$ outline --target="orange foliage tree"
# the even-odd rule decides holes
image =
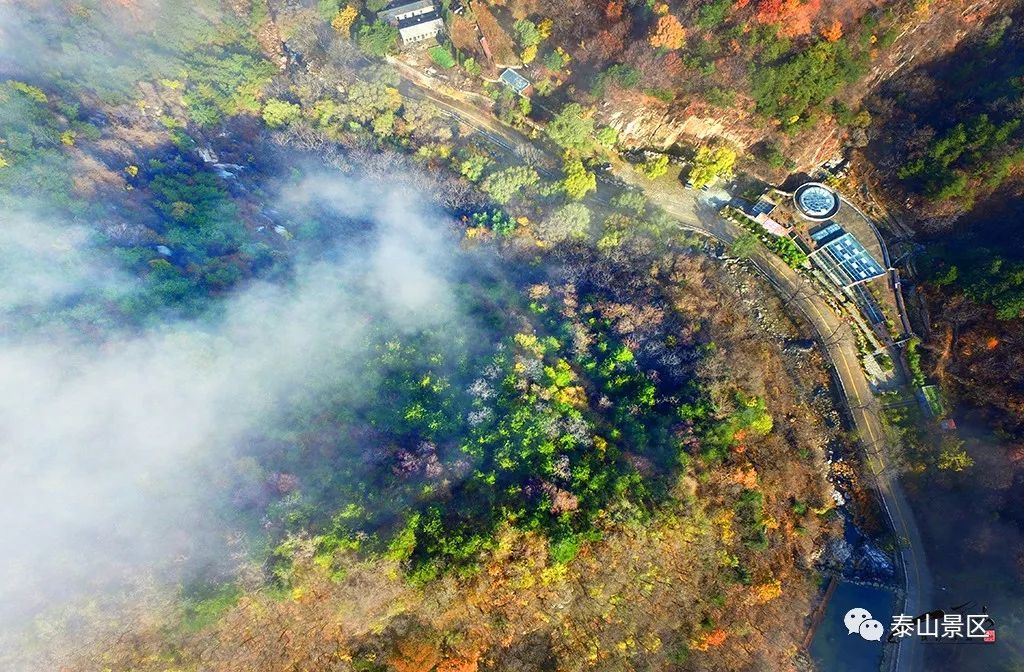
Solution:
[[[757,7],[757,21],[764,23],[780,23],[780,33],[786,36],[793,36],[806,34],[810,32],[812,21],[820,9],[821,0],[760,0]]]
[[[728,634],[726,630],[719,628],[702,635],[691,641],[691,648],[700,651],[706,651],[710,648],[720,646],[726,641]]]
[[[462,656],[447,658],[437,665],[435,672],[477,672],[479,655],[477,654],[470,656]]]
[[[822,29],[821,34],[824,39],[829,42],[837,42],[843,35],[842,22],[836,19]]]
[[[414,639],[405,639],[396,643],[395,651],[388,659],[389,665],[397,672],[429,672],[435,668],[440,658],[437,647],[425,641]]]
[[[679,20],[674,16],[669,13],[659,18],[654,30],[649,39],[649,43],[656,48],[665,48],[671,50],[679,49],[684,43],[686,32]]]

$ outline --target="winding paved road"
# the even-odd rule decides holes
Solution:
[[[899,543],[899,552],[905,578],[905,592],[902,613],[915,616],[932,608],[930,601],[931,579],[923,552],[923,542],[913,514],[895,470],[890,463],[887,439],[880,419],[881,407],[872,393],[859,363],[857,343],[847,317],[837,314],[810,283],[777,257],[760,247],[750,258],[751,262],[780,294],[786,306],[795,305],[814,329],[832,367],[841,392],[865,451],[865,463],[871,471],[883,506]],[[717,208],[702,205],[687,191],[675,197],[647,190],[649,198],[679,220],[681,227],[711,236],[728,245],[745,231],[718,216]],[[917,672],[924,669],[920,642],[913,638],[903,638],[896,646],[892,669],[898,672]]]
[[[858,359],[857,343],[847,316],[837,314],[811,283],[763,247],[759,247],[748,260],[779,292],[785,306],[795,305],[813,328],[832,367],[845,404],[864,448],[866,464],[871,472],[883,506],[899,544],[899,553],[905,579],[903,614],[916,615],[931,609],[930,595],[932,582],[923,553],[923,542],[910,506],[890,460],[888,441],[881,422],[881,407],[871,391]],[[547,161],[548,165],[558,165],[558,155],[549,147],[506,125],[439,86],[432,85],[421,73],[400,66],[399,70],[407,84],[402,92],[431,100],[494,143],[527,159]],[[615,173],[621,180],[643,190],[649,199],[678,220],[681,228],[708,235],[728,245],[744,232],[719,216],[717,207],[699,202],[696,192],[681,189],[668,193],[650,188],[650,184],[624,164],[616,166]],[[891,669],[897,672],[918,672],[924,666],[920,643],[914,637],[897,640]]]

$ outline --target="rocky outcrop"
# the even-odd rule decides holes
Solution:
[[[678,143],[700,143],[716,140],[723,140],[747,152],[755,145],[773,136],[771,123],[761,119],[756,121],[751,111],[752,101],[741,102],[731,109],[720,109],[694,103],[678,110],[652,97],[631,95],[618,97],[598,110],[598,122],[617,129],[620,141],[625,147],[665,150]],[[786,155],[796,163],[798,169],[816,166],[838,152],[842,145],[843,133],[830,119],[822,119],[812,141],[787,142]]]

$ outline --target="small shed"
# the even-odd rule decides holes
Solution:
[[[493,56],[486,37],[481,35],[479,42],[482,49],[488,61],[489,62],[493,61]]]
[[[511,68],[506,68],[500,76],[500,80],[506,85],[520,95],[524,96],[528,96],[532,94],[532,85],[527,79]]]

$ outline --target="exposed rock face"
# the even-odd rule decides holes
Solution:
[[[664,150],[679,142],[699,142],[722,139],[744,150],[771,137],[771,124],[754,122],[751,101],[739,102],[734,109],[720,109],[694,103],[682,109],[672,110],[669,105],[648,96],[623,96],[621,102],[606,105],[598,113],[600,123],[613,127],[619,132],[619,140],[627,147],[660,149]],[[841,131],[831,120],[823,119],[816,130],[813,142],[795,142],[787,151],[799,168],[814,166],[836,154],[841,147],[843,136]]]
[[[865,93],[898,73],[906,67],[943,56],[953,49],[969,34],[996,12],[1005,11],[1017,4],[1019,0],[947,0],[939,3],[933,2],[928,10],[918,12],[916,18],[897,39],[889,51],[880,55],[860,87]]]
[[[600,121],[616,129],[622,142],[630,146],[666,149],[687,136],[699,139],[718,137],[723,138],[741,147],[746,147],[760,139],[760,134],[739,122],[740,115],[726,111],[721,116],[715,117],[700,113],[692,107],[682,110],[670,110],[666,104],[651,98],[638,96],[620,105],[607,105],[599,113]]]
[[[761,139],[763,132],[752,128],[748,122],[749,114],[741,108],[746,106],[739,102],[734,110],[721,110],[698,105],[689,105],[681,109],[674,109],[668,104],[655,98],[641,94],[622,91],[598,111],[599,121],[616,129],[622,142],[630,146],[666,149],[686,136],[699,139],[718,137],[725,139],[741,147],[747,147]]]

